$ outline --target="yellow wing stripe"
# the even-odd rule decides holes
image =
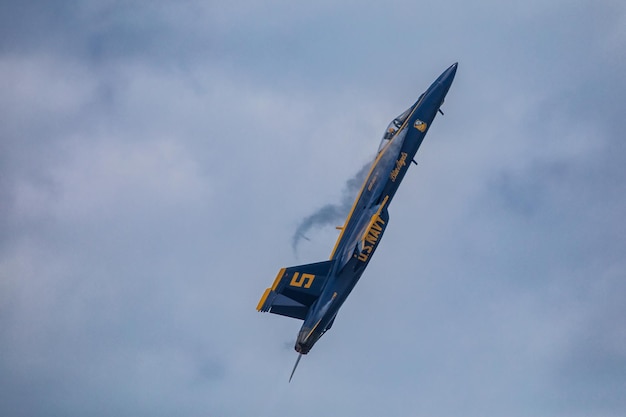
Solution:
[[[340,230],[341,230],[340,234],[331,253],[330,258],[332,260],[341,241],[344,233],[356,207],[357,203],[359,200],[368,181],[369,177],[388,147],[395,138],[387,144],[383,150],[379,153],[371,167],[359,193],[353,204],[353,205],[343,225]]]
[[[380,217],[380,215],[387,202],[390,196],[386,195],[384,199],[376,213],[371,218],[370,222],[365,230],[368,231],[370,230],[375,222],[377,222]]]
[[[334,257],[337,249],[345,231],[349,221],[351,218],[358,202],[363,192],[374,169],[384,154],[390,146],[393,141],[397,138],[399,133],[406,127],[408,122],[411,118],[413,114],[423,99],[423,95],[407,117],[392,139],[385,146],[377,156],[369,171],[358,195],[354,202],[350,212],[345,221],[340,234],[332,251],[330,257],[331,261]]]

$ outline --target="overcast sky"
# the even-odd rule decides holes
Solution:
[[[418,417],[487,416],[614,417],[626,415],[626,136],[626,3],[620,0],[436,1],[385,1],[377,5],[354,1],[68,1],[6,0],[0,3],[0,416],[361,416]],[[293,235],[305,219],[330,203],[340,207],[353,188],[349,182],[374,155],[387,122],[407,108],[445,68],[458,60],[459,68],[443,109],[446,114],[435,121],[390,208],[390,224],[374,258],[330,330],[301,362],[292,384],[287,381],[296,356],[293,346],[301,321],[254,311],[258,300],[281,267],[327,260],[338,233],[333,227],[311,228],[294,252]]]

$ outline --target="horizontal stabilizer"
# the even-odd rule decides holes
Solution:
[[[331,260],[322,262],[297,266],[288,268],[282,268],[279,272],[272,286],[266,289],[257,306],[257,310],[263,312],[268,312],[304,320],[310,307],[317,299],[320,295],[325,285],[333,265],[335,261]]]

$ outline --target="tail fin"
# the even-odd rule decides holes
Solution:
[[[322,262],[291,267],[281,269],[275,279],[272,287],[266,289],[257,306],[257,311],[268,312],[304,320],[311,305],[315,302],[322,292],[335,261],[331,260]]]

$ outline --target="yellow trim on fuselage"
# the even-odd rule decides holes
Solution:
[[[321,320],[322,319],[320,319],[311,330],[307,335],[304,341],[305,343],[311,335],[318,326],[320,324]]]
[[[366,229],[367,232],[371,227],[372,227],[373,223],[377,221],[379,217],[389,198],[389,195],[386,195],[384,199],[376,213],[372,216],[371,220]]]
[[[304,341],[306,342],[306,341],[320,324],[323,317],[318,320],[318,321],[309,332],[306,337]],[[335,299],[337,296],[337,292],[334,292],[331,301]]]
[[[407,117],[401,126],[393,137],[378,154],[367,175],[359,193],[353,204],[352,208],[347,217],[343,227],[341,228],[341,232],[331,253],[330,258],[332,260],[342,239],[343,235],[350,220],[353,214],[357,204],[360,199],[362,194],[368,183],[369,178],[382,157],[391,145],[393,141],[397,138],[399,133],[406,127],[408,122],[411,118],[413,114],[421,102],[424,95],[422,97],[416,104],[411,112]]]
[[[339,236],[331,253],[330,258],[332,260],[339,245],[343,237],[344,233],[351,218],[353,214],[357,204],[365,188],[369,178],[374,169],[388,148],[397,136],[396,134],[387,144],[384,148],[380,151],[371,167],[359,193],[353,204],[353,205],[345,221],[343,226],[341,228],[341,232]],[[400,129],[398,132],[402,131]]]

